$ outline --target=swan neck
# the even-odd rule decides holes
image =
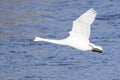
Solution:
[[[63,44],[62,41],[63,40],[58,40],[46,39],[42,39],[42,41],[43,41],[56,44]]]

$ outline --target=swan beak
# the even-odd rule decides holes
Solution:
[[[32,41],[35,41],[35,38],[33,38]]]

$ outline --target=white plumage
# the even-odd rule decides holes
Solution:
[[[80,16],[80,17],[73,21],[73,27],[71,32],[70,33],[71,36],[78,36],[76,37],[80,36],[78,37],[82,36],[84,38],[89,39],[90,35],[90,29],[91,25],[95,19],[96,15],[97,14],[95,10],[91,9],[89,10]]]
[[[77,49],[85,51],[90,50],[94,51],[95,52],[100,52],[100,54],[103,50],[101,46],[97,46],[91,43],[90,43],[89,39],[91,31],[91,25],[94,21],[97,14],[95,10],[92,8],[90,9],[75,20],[73,21],[73,25],[72,30],[68,33],[70,34],[69,37],[66,38],[61,40],[54,40],[46,39],[38,37],[35,37],[34,41],[44,41],[53,43],[58,44],[70,46]]]

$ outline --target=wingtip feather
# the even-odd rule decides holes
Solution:
[[[84,13],[78,18],[72,22],[78,22],[82,21],[89,24],[92,24],[95,19],[95,18],[97,14],[97,12],[92,8],[90,9]]]
[[[92,8],[88,10],[92,12],[95,14],[97,14],[97,12],[93,9],[95,8]]]

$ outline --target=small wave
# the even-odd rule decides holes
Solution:
[[[116,19],[120,19],[120,14],[115,14],[111,15],[106,15],[96,18],[98,20],[109,20]]]

